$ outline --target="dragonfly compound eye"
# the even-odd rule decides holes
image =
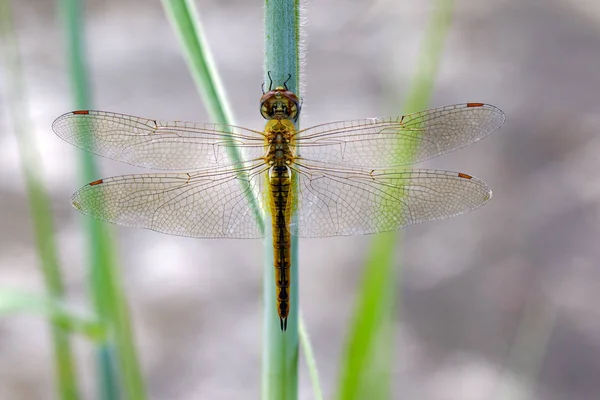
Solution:
[[[300,103],[298,97],[292,92],[279,87],[274,90],[272,90],[264,94],[261,99],[261,108],[260,106],[261,115],[266,119],[289,119],[295,122],[298,117],[300,109]]]

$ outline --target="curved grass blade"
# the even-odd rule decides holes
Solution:
[[[210,116],[211,120],[219,124],[234,125],[232,114],[218,72],[216,68],[208,45],[204,35],[197,9],[192,0],[163,0],[163,7],[178,37],[189,68],[198,90]],[[252,210],[259,210],[258,203],[258,194],[253,192],[247,183],[243,189],[244,193],[248,193],[247,199]],[[240,150],[234,146],[228,146],[229,157],[235,163],[241,162]],[[257,213],[254,217],[263,231],[263,216]],[[248,179],[241,179],[239,183],[243,185]]]
[[[302,315],[300,315],[299,322],[299,335],[304,357],[306,361],[307,366],[313,387],[314,397],[315,400],[322,400],[324,399],[319,379],[315,356],[313,352],[311,344],[309,339],[308,334]]]

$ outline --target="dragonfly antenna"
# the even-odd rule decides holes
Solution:
[[[269,85],[269,91],[273,90],[272,89],[273,80],[271,76],[271,71],[267,71],[267,74],[270,82]]]
[[[288,74],[288,78],[283,84],[285,89],[288,90],[289,90],[287,86],[287,82],[291,79],[291,74]]]

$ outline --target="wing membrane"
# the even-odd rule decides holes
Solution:
[[[395,230],[413,224],[451,217],[482,206],[491,198],[491,192],[484,182],[468,175],[453,172],[421,169],[410,170],[386,171],[331,170],[312,168],[309,170],[298,168],[298,196],[297,223],[292,225],[291,232],[301,237],[319,237],[368,234]]]
[[[300,166],[298,177],[297,223],[292,224],[290,232],[301,237],[320,237],[368,234],[395,230],[413,224],[450,217],[479,207],[491,199],[491,192],[483,181],[465,174],[432,170],[376,171],[311,169],[306,171]],[[82,213],[106,221],[125,226],[146,228],[165,233],[182,236],[210,238],[260,238],[264,234],[256,218],[265,212],[248,200],[249,193],[258,191],[259,173],[245,179],[235,170],[224,172],[152,174],[120,176],[96,181],[83,187],[72,196],[73,205]]]
[[[234,145],[241,149],[243,162],[257,159],[264,154],[262,133],[239,127],[223,125],[173,121],[169,122],[154,120],[108,112],[90,110],[66,113],[55,120],[52,126],[55,133],[69,143],[98,155],[146,168],[183,170],[234,165],[229,156],[229,151]]]
[[[505,120],[505,114],[495,106],[479,103],[465,103],[433,109],[393,118],[369,119],[330,123],[313,127],[299,132],[296,139],[301,160],[331,163],[340,165],[379,168],[395,167],[419,162],[458,149],[483,138],[497,130]]]
[[[492,133],[504,122],[504,113],[495,107],[479,103],[468,103],[424,111],[396,118],[349,121],[321,125],[301,131],[296,138],[299,156],[290,166],[298,175],[296,214],[297,222],[291,225],[291,232],[302,237],[319,237],[366,234],[395,230],[408,225],[450,217],[481,206],[491,198],[491,192],[483,181],[465,174],[431,170],[398,170],[396,166],[418,162],[463,147]],[[201,169],[192,173],[130,175],[99,180],[83,187],[73,195],[73,205],[84,214],[121,225],[146,228],[174,235],[213,238],[258,238],[263,236],[261,216],[267,212],[249,199],[260,191],[261,174],[269,168],[264,159],[264,135],[260,132],[225,125],[202,125],[186,122],[164,122],[99,111],[78,111],[63,115],[54,122],[53,129],[64,140],[94,153],[138,166],[160,169]],[[242,158],[234,163],[228,156],[233,145],[242,149]]]
[[[228,171],[209,173],[169,173],[120,176],[92,182],[78,190],[72,197],[73,206],[84,214],[106,221],[125,226],[145,228],[169,234],[192,237],[215,238],[262,238],[261,227],[255,218],[263,213],[257,204],[253,206],[248,197],[249,193],[257,189],[258,177],[245,178],[233,169]]]

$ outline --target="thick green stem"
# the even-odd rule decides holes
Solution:
[[[291,269],[290,308],[286,332],[281,331],[277,308],[274,279],[273,250],[270,223],[265,223],[266,238],[264,242],[264,252],[265,256],[263,272],[264,312],[262,394],[263,400],[290,400],[297,399],[298,391],[298,354],[299,348],[298,325],[298,282],[299,278],[298,267],[298,238],[291,236]],[[299,43],[300,31],[299,0],[266,0],[264,13],[265,23],[265,72],[264,77],[267,87],[272,83],[272,87],[281,86],[286,82],[287,87],[299,96],[300,56]]]

